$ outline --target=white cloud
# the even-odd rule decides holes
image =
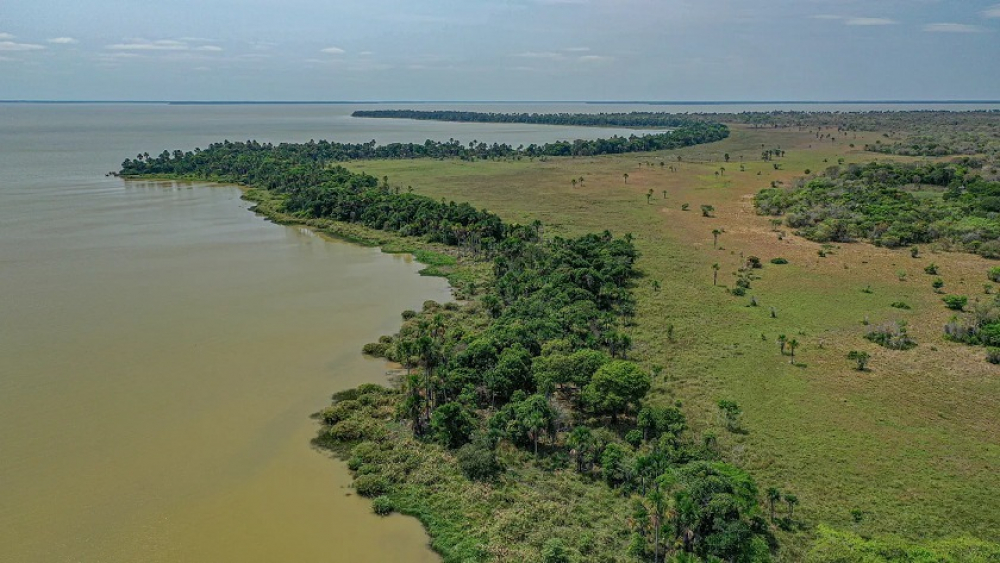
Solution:
[[[9,33],[6,33],[0,32],[0,40],[11,40],[15,38],[15,36]]]
[[[208,52],[220,52],[224,50],[222,48],[214,45],[204,45],[194,49],[195,51]]]
[[[22,43],[16,43],[12,41],[0,41],[0,51],[31,51],[45,49],[45,47],[41,45]]]
[[[895,25],[899,23],[894,20],[886,18],[858,17],[853,17],[845,20],[844,24],[851,26],[878,26]]]
[[[130,42],[114,44],[106,46],[107,49],[118,51],[182,51],[190,48],[186,43],[175,40],[165,40],[149,41],[141,39],[135,39]]]
[[[518,53],[511,56],[522,58],[535,59],[561,59],[564,55],[560,53],[554,52],[542,52],[528,51],[526,52]]]
[[[984,32],[987,30],[979,26],[955,23],[934,23],[925,25],[923,29],[927,32],[942,33],[979,33]]]
[[[607,56],[593,55],[586,55],[578,58],[577,61],[585,63],[593,63],[608,62],[614,60],[614,57]]]
[[[347,52],[343,49],[338,47],[326,47],[328,48],[321,49],[320,52],[328,54],[344,54]]]
[[[982,15],[986,18],[1000,18],[1000,4],[992,6],[981,12]]]
[[[833,15],[827,14],[820,14],[816,15],[810,16],[810,19],[829,20],[839,20],[846,19],[842,16]]]
[[[70,37],[57,37],[48,39],[48,42],[54,44],[66,45],[79,43],[79,41],[74,38]]]
[[[374,53],[371,51],[362,51],[357,54],[360,56],[372,56]]]
[[[587,52],[591,50],[589,47],[569,47],[562,50],[570,52]]]

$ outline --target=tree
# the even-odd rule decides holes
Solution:
[[[773,521],[775,518],[775,507],[776,503],[780,501],[782,497],[781,493],[778,489],[774,487],[768,488],[766,493],[769,504],[770,518]]]
[[[868,362],[870,358],[870,354],[864,351],[852,350],[847,356],[848,359],[854,361],[856,364],[856,369],[859,371],[865,371]]]
[[[714,263],[712,266],[713,272],[713,286],[717,286],[717,279],[718,273],[720,269],[720,265],[718,263]]]
[[[453,449],[460,447],[468,442],[476,425],[476,417],[458,402],[451,402],[443,405],[435,410],[431,418],[431,430],[436,440],[447,447]]]
[[[730,156],[729,153],[725,153],[724,155],[724,159],[727,164],[730,160]]]
[[[788,341],[788,345],[790,352],[790,363],[794,365],[795,350],[799,343],[795,338]]]
[[[967,304],[968,300],[967,296],[949,295],[942,298],[942,299],[948,309],[962,311]]]
[[[785,352],[785,347],[787,343],[788,340],[786,335],[782,334],[780,334],[777,339],[780,347],[780,352],[783,356]]]
[[[712,214],[715,210],[714,206],[710,205],[701,205],[701,209],[703,217],[712,217]]]
[[[575,178],[571,180],[571,184],[573,188],[575,188],[577,183],[577,181]]]
[[[585,426],[576,426],[570,433],[566,440],[567,447],[570,447],[571,453],[575,452],[578,472],[582,473],[588,469],[589,461],[592,457],[594,447],[595,443],[593,434],[590,428]]]
[[[637,404],[648,391],[651,385],[651,378],[649,374],[632,361],[614,360],[602,366],[594,375],[591,381],[584,389],[583,394],[584,404],[588,405],[594,413],[611,415],[614,421],[619,414],[627,414],[630,407]]]
[[[723,231],[719,229],[714,229],[712,230],[713,240],[713,248],[717,248],[717,244],[719,235],[721,235]]]
[[[793,518],[794,514],[794,506],[798,504],[799,500],[796,495],[790,493],[784,494],[784,499],[788,506],[788,518]]]
[[[731,432],[739,432],[741,429],[741,420],[742,410],[736,402],[728,400],[719,400],[718,405],[719,411],[723,418],[726,429]]]
[[[557,538],[550,538],[545,543],[542,549],[542,563],[570,563],[571,559],[569,550],[561,539]]]
[[[625,173],[623,174],[624,178],[624,182],[626,185],[629,177],[629,174],[627,173]]]
[[[667,198],[667,190],[662,190],[662,194],[664,200],[665,199]]]
[[[647,204],[649,204],[651,202],[651,198],[653,195],[654,191],[651,187],[647,192],[646,196],[647,200]]]

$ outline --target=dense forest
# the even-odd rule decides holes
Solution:
[[[754,197],[758,213],[785,216],[784,222],[806,238],[819,242],[845,242],[867,240],[877,245],[895,247],[924,243],[938,242],[951,248],[972,252],[991,258],[1000,258],[1000,182],[983,179],[983,161],[975,158],[964,158],[952,163],[903,164],[899,163],[874,163],[833,167],[817,177],[807,178],[790,188],[774,187],[762,190]]]
[[[513,147],[507,144],[472,142],[465,145],[454,139],[444,142],[428,140],[422,143],[394,143],[379,145],[374,140],[366,143],[345,143],[322,141],[297,144],[282,143],[277,145],[253,141],[213,143],[206,149],[197,148],[193,151],[166,151],[154,156],[143,154],[122,163],[120,175],[144,175],[157,174],[208,177],[251,172],[257,175],[286,176],[285,172],[269,166],[259,166],[265,158],[280,168],[294,161],[299,166],[313,166],[319,162],[339,162],[352,160],[425,158],[498,159],[567,156],[588,156],[664,150],[718,141],[728,137],[729,131],[725,126],[716,124],[691,124],[665,133],[624,137],[619,136],[590,140],[559,141],[545,144]]]
[[[388,182],[336,166],[342,145],[326,142],[279,146],[224,142],[203,151],[166,153],[124,162],[120,176],[170,175],[236,182],[271,193],[290,216],[351,222],[451,245],[492,264],[492,273],[480,285],[477,296],[466,305],[426,303],[422,311],[404,311],[401,331],[364,347],[366,352],[398,361],[408,372],[396,390],[370,385],[342,394],[321,416],[325,427],[319,442],[348,450],[358,493],[371,497],[377,513],[398,510],[419,516],[435,536],[435,546],[448,561],[488,560],[493,549],[519,549],[533,560],[562,561],[584,557],[597,560],[769,561],[777,546],[772,526],[793,527],[794,496],[771,489],[764,496],[745,471],[722,461],[713,436],[692,437],[679,407],[652,405],[646,396],[660,368],[651,370],[628,359],[632,343],[627,333],[636,305],[630,288],[639,275],[631,236],[615,237],[606,231],[571,239],[543,237],[543,224],[517,225],[466,204],[448,203],[391,188]],[[586,511],[562,515],[563,523],[533,535],[484,535],[485,524],[441,505],[459,489],[463,502],[475,502],[487,482],[499,494],[494,509],[514,501],[501,492],[522,486],[531,470],[543,473],[537,494],[544,494],[552,479],[567,479],[614,508],[591,518]],[[738,430],[740,408],[725,400],[719,405],[730,429]],[[593,527],[597,517],[603,527],[589,532],[589,540],[569,535],[569,529]],[[439,487],[451,470],[462,479],[450,487]],[[775,503],[788,505],[787,517],[776,514]],[[538,506],[516,511],[526,519]],[[518,526],[537,526],[537,522],[520,520]]]
[[[709,120],[689,116],[685,114],[675,114],[655,112],[603,113],[512,113],[453,111],[391,110],[360,110],[352,113],[352,117],[365,118],[383,118],[486,123],[515,123],[553,125],[645,128],[686,127],[702,124]]]

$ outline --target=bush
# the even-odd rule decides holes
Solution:
[[[760,258],[756,256],[748,256],[746,260],[746,267],[750,269],[758,269],[762,268],[762,264]]]
[[[457,453],[459,467],[468,479],[474,481],[491,481],[501,474],[504,468],[497,459],[494,449],[487,439],[478,439],[473,442],[462,446]]]
[[[571,560],[569,551],[562,540],[557,538],[550,538],[545,543],[542,549],[542,563],[570,563]]]
[[[376,515],[385,516],[391,514],[395,509],[394,505],[388,497],[384,495],[376,496],[372,501],[372,508]]]
[[[378,497],[386,494],[390,488],[390,483],[384,476],[376,474],[358,475],[354,481],[354,487],[358,494],[370,498]]]
[[[388,348],[388,344],[380,342],[372,342],[364,345],[362,349],[363,354],[379,357],[385,357]]]
[[[906,321],[894,321],[870,327],[865,337],[867,339],[886,348],[897,350],[907,350],[917,346],[917,342],[907,335]]]
[[[936,264],[932,263],[930,264],[924,268],[924,272],[929,275],[937,275],[938,273],[938,267]]]
[[[1000,282],[1000,267],[992,267],[987,271],[987,276],[990,281],[996,282]]]
[[[782,257],[778,257],[770,260],[770,263],[778,265],[789,264],[788,260]]]
[[[949,295],[942,298],[942,300],[948,309],[962,311],[967,304],[968,300],[967,296]]]
[[[405,322],[405,320],[409,320],[417,316],[417,312],[413,310],[404,310],[402,313],[402,318]]]
[[[991,346],[987,348],[986,360],[990,363],[995,364],[1000,364],[1000,347]]]
[[[901,309],[907,310],[911,309],[911,306],[906,303],[902,301],[897,301],[890,304],[891,307]]]

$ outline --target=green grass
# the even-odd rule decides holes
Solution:
[[[845,245],[827,258],[817,257],[818,245],[787,234],[780,242],[765,217],[753,216],[747,197],[774,181],[789,183],[804,169],[820,170],[842,156],[849,162],[866,162],[877,156],[847,148],[847,141],[819,143],[808,132],[737,129],[727,141],[665,153],[505,162],[419,161],[366,162],[349,165],[431,197],[466,201],[517,222],[544,221],[547,235],[607,230],[634,233],[645,278],[637,283],[638,315],[632,332],[637,360],[667,367],[651,393],[655,401],[682,401],[696,432],[715,431],[731,459],[749,469],[763,489],[771,485],[798,495],[802,503],[798,511],[810,521],[876,535],[892,533],[911,540],[968,534],[1000,542],[1000,496],[986,492],[1000,490],[1000,423],[997,419],[1000,376],[982,361],[982,352],[943,341],[939,329],[949,316],[924,278],[922,267],[932,260],[940,264],[949,289],[972,296],[985,280],[986,263],[975,256],[935,253],[929,246],[918,260],[905,250],[891,251],[859,244]],[[865,317],[873,323],[906,318],[920,346],[910,351],[888,351],[863,340]],[[733,286],[741,253],[759,256],[765,264],[745,297],[737,298],[712,285],[711,264],[720,263],[719,286]],[[718,426],[715,403],[725,397],[742,406],[748,435],[730,435]],[[858,373],[845,356],[852,348],[871,352],[870,372]],[[781,171],[759,160],[762,145],[786,149]],[[800,341],[794,365],[780,353],[775,340],[780,333]],[[802,559],[807,548],[800,540],[786,538],[787,559]],[[697,209],[704,204],[716,207],[716,217],[705,219]],[[712,229],[723,229],[718,250],[712,248]],[[852,522],[852,509],[869,515],[860,525]],[[892,301],[906,301],[913,310],[890,309]],[[779,267],[766,262],[777,255],[791,262]],[[658,165],[660,160],[680,168],[676,173]],[[896,271],[907,270],[909,281],[898,281]],[[667,325],[675,326],[674,341],[667,340]],[[865,134],[849,142],[863,147]],[[720,165],[727,168],[724,176],[713,175]],[[721,162],[725,151],[734,157],[730,163]],[[690,203],[693,211],[681,212],[681,203]],[[749,307],[750,296],[756,296],[760,306]],[[659,280],[662,289],[655,292],[650,281]],[[872,294],[857,291],[870,284]],[[644,194],[655,190],[649,205]]]

